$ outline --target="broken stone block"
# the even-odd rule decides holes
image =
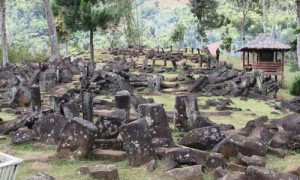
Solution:
[[[192,96],[184,95],[177,95],[175,101],[174,118],[175,128],[179,129],[180,130],[185,130],[187,131],[193,129],[193,126],[194,122],[199,114],[200,116],[199,111],[196,97]]]
[[[60,82],[66,83],[70,83],[72,80],[72,73],[69,69],[65,68],[63,69],[61,69],[60,72],[59,76],[60,78]]]
[[[268,152],[267,150],[268,153],[278,157],[281,158],[283,158],[289,154],[285,151],[285,150],[273,148],[272,147],[268,147]]]
[[[40,111],[41,109],[42,100],[41,99],[40,88],[39,86],[34,84],[35,85],[32,85],[30,89],[31,91],[31,103],[32,111]]]
[[[39,140],[47,144],[53,144],[57,145],[59,143],[60,139],[60,133],[64,128],[68,121],[67,120],[65,117],[59,114],[54,113],[48,115],[44,118],[43,118],[41,122],[38,123],[37,127],[37,131],[39,136]]]
[[[68,102],[63,104],[62,107],[64,115],[67,119],[69,119],[75,117],[79,117],[80,114],[79,111],[78,107],[75,101],[70,101]]]
[[[292,137],[288,142],[288,148],[293,150],[297,150],[300,149],[300,135],[299,135]]]
[[[145,119],[140,119],[133,122],[121,126],[120,131],[123,141],[123,146],[127,153],[129,158],[129,164],[133,167],[137,167],[143,165],[152,160],[155,159],[155,153],[150,134],[149,127]]]
[[[107,180],[119,180],[118,170],[116,166],[114,165],[95,165],[97,166],[87,167],[80,167],[77,171],[79,175],[85,175],[89,174],[92,177],[96,179]]]
[[[82,105],[82,109],[83,119],[87,120],[88,121],[93,122],[93,96],[91,90],[82,90],[81,94],[82,102],[81,101]]]
[[[249,137],[260,140],[265,142],[269,142],[269,139],[270,141],[273,137],[274,135],[274,133],[273,133],[269,130],[267,126],[263,125],[259,125],[257,126],[253,129],[252,130],[249,135]]]
[[[216,126],[217,124],[213,122],[207,117],[199,115],[200,116],[197,116],[193,124],[192,130],[193,129],[202,128],[212,126]]]
[[[168,119],[166,114],[165,110],[162,105],[156,104],[140,104],[138,108],[138,118],[145,118],[148,124],[150,129],[150,133],[153,139],[154,138],[167,138],[172,140],[172,137],[171,130],[169,127]]]
[[[95,124],[98,129],[98,138],[103,139],[113,139],[118,137],[119,133],[119,127],[121,126],[122,122],[126,120],[127,114],[127,113],[125,110],[119,109],[114,110],[114,111],[107,115],[100,115],[98,119]]]
[[[223,137],[221,134],[219,127],[215,126],[210,126],[212,127],[207,127],[203,128],[195,129],[186,134],[180,141],[179,144],[182,145],[193,148],[201,150],[207,150],[211,149],[217,145],[223,138]]]
[[[94,124],[89,121],[76,117],[75,118],[69,119],[67,123],[63,129],[60,134],[60,141],[57,148],[57,156],[60,158],[72,158],[81,159],[86,157],[92,148],[95,139],[97,135],[97,128]]]
[[[146,170],[149,172],[154,172],[156,169],[158,165],[156,160],[153,160],[149,161],[146,165]]]
[[[94,143],[94,144],[93,148],[96,149],[101,149],[105,150],[109,149],[114,150],[123,150],[123,141],[120,139],[96,139]]]
[[[198,179],[201,180],[203,177],[203,166],[199,165],[193,165],[195,166],[191,166],[182,168],[178,168],[165,172],[157,177],[157,179],[167,179],[184,180],[194,180]]]
[[[238,171],[243,172],[247,169],[245,168],[247,167],[233,163],[230,163],[227,168],[227,170],[232,171]]]
[[[239,152],[247,156],[257,155],[260,156],[265,156],[267,152],[267,144],[264,143],[258,140],[254,140],[251,138],[246,137],[235,134],[230,134],[229,136],[224,139],[218,144],[214,147],[213,152],[222,153],[226,158],[238,156],[237,155]]]
[[[228,174],[218,180],[248,180],[246,175],[244,174],[246,173],[242,173],[238,172],[240,173]]]
[[[128,121],[130,117],[130,111],[131,103],[130,98],[131,100],[130,96],[130,92],[126,90],[122,90],[124,91],[118,91],[115,96],[115,108],[118,109],[122,109],[126,111],[127,112],[127,116],[126,120]]]
[[[102,160],[108,160],[121,161],[127,158],[127,155],[125,151],[108,150],[96,149],[94,150],[93,151],[93,155],[97,158],[101,159]]]
[[[271,141],[270,146],[274,148],[286,148],[288,146],[288,142],[292,137],[296,135],[294,132],[286,131],[278,131],[274,136]]]
[[[157,148],[162,147],[167,148],[174,147],[175,145],[174,141],[172,139],[168,138],[153,138],[152,141],[154,147]]]
[[[290,173],[295,175],[300,176],[300,166],[291,165],[287,167],[284,171],[285,172]]]
[[[42,92],[43,91],[47,91],[45,92],[53,91],[55,89],[57,81],[56,77],[56,73],[54,69],[48,69],[44,72],[41,72],[40,75],[40,79],[39,84]]]
[[[254,155],[250,157],[242,155],[243,154],[239,153],[236,158],[236,164],[248,167],[248,166],[252,166],[265,167],[266,163],[266,158],[259,156]]]
[[[227,175],[229,173],[221,167],[219,167],[217,168],[212,171],[214,178],[214,179],[218,179],[223,177]]]
[[[211,169],[214,169],[218,167],[226,168],[227,166],[227,161],[223,155],[219,153],[210,153],[206,162],[206,166]]]
[[[279,179],[286,180],[297,180],[299,179],[298,176],[297,176],[293,174],[280,172],[273,170],[267,169],[267,168],[252,166],[248,166],[245,172],[248,179],[252,179],[267,180]]]
[[[19,86],[15,93],[13,95],[12,99],[10,103],[10,107],[14,108],[19,107],[29,106],[31,102],[31,94],[30,87],[24,82],[22,82]]]
[[[164,159],[166,162],[171,161],[176,163],[175,166],[175,167],[178,165],[191,164],[195,164],[199,165],[206,166],[207,152],[194,149],[186,148],[166,148],[162,149],[162,152],[156,151],[156,153],[160,153],[158,155],[159,157]]]
[[[35,139],[36,138],[36,134],[34,130],[30,129],[18,129],[20,130],[14,131],[9,133],[11,140],[12,143],[16,144],[20,144],[22,143],[31,141]]]

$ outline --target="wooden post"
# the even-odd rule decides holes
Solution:
[[[248,50],[247,55],[247,68],[249,65],[250,52]]]
[[[194,52],[194,48],[192,48],[192,55]]]
[[[170,47],[170,52],[172,52],[172,44]]]
[[[199,64],[202,69],[202,57],[200,53],[199,55]]]
[[[254,64],[255,52],[256,51],[252,51],[252,67]]]
[[[200,56],[200,50],[201,49],[197,48],[198,53]]]
[[[167,63],[166,54],[164,54],[164,66],[167,66]]]
[[[284,60],[285,62],[284,55],[284,51],[282,51],[282,69],[281,82],[281,86],[283,86],[284,78]]]
[[[187,53],[188,48],[185,48],[185,53]]]
[[[278,59],[278,51],[276,49],[275,56],[275,62],[279,62]]]

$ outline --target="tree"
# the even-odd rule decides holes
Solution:
[[[94,45],[93,41],[94,37],[94,31],[96,31],[98,27],[103,30],[107,29],[110,23],[117,23],[121,16],[118,10],[116,1],[92,0],[54,0],[55,5],[52,6],[56,16],[60,12],[62,16],[63,21],[66,26],[66,28],[72,32],[79,31],[90,31],[90,66],[93,70],[94,64]]]
[[[206,39],[206,30],[213,29],[221,26],[223,22],[223,17],[222,17],[217,14],[218,2],[219,1],[213,0],[190,0],[191,10],[192,13],[197,17],[198,21],[198,25],[197,30],[198,28],[199,39],[202,41],[205,37]]]
[[[7,42],[6,27],[6,13],[5,0],[0,0],[0,4],[2,16],[2,52],[3,60],[2,58],[3,63],[3,67],[5,67],[8,62],[8,46]]]
[[[242,45],[243,47],[245,44],[245,31],[246,19],[248,14],[255,4],[258,3],[258,0],[231,0],[234,4],[242,13],[242,18],[240,22],[240,29],[241,33]]]
[[[266,9],[266,0],[262,0],[263,6],[263,16],[262,20],[263,24],[263,30],[265,34],[266,32],[266,12],[267,14]]]
[[[178,43],[178,45],[176,46],[181,47],[182,43],[184,39],[186,28],[183,24],[179,23],[177,24],[176,24],[174,29],[171,35],[171,39],[173,43]]]
[[[43,0],[43,3],[46,16],[47,20],[49,36],[51,51],[50,62],[54,62],[56,63],[60,61],[61,59],[59,47],[57,35],[56,28],[53,15],[51,11],[50,4],[50,0]]]
[[[297,35],[297,53],[298,65],[300,68],[300,31]],[[297,12],[297,26],[299,30],[300,27],[300,0],[296,0]]]

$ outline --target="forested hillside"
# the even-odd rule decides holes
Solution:
[[[191,11],[191,5],[188,0],[138,0],[136,1],[127,1],[132,4],[131,10],[133,23],[131,23],[135,28],[135,32],[140,35],[132,36],[141,39],[133,45],[145,45],[150,47],[175,45],[173,46],[180,46],[197,47],[209,43],[218,41],[222,39],[228,51],[235,49],[242,44],[241,32],[242,24],[245,23],[245,41],[249,40],[263,31],[263,9],[261,1],[257,2],[253,1],[247,10],[245,21],[243,23],[243,8],[238,6],[238,0],[218,0],[218,7],[216,7],[217,16],[222,18],[222,25],[206,30],[206,37],[199,37],[197,29],[198,24],[198,20]],[[24,0],[6,1],[6,12],[8,41],[11,58],[16,59],[14,51],[22,52],[24,55],[28,52],[33,55],[47,55],[49,52],[47,24],[43,7],[42,1],[37,0],[33,0],[29,3]],[[294,32],[297,26],[296,15],[296,3],[292,1],[267,0],[266,3],[266,31],[271,34],[276,38],[286,43],[291,43],[297,39]],[[128,40],[124,31],[125,19],[124,15],[120,24],[116,27],[112,27],[105,30],[97,30],[95,33],[94,43],[96,49],[112,47],[124,47],[128,46]],[[89,36],[88,32],[78,31],[71,34],[68,39],[68,46],[72,53],[89,50]],[[172,35],[181,24],[184,28],[183,31],[184,35],[183,40],[175,42],[171,39]],[[65,47],[65,43],[61,43],[61,48]],[[203,9],[204,14],[207,9]]]

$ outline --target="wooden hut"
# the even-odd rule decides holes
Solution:
[[[284,60],[285,56],[284,54],[285,52],[290,50],[291,48],[290,46],[282,43],[276,40],[270,35],[266,33],[261,33],[261,34],[244,46],[237,50],[237,51],[241,51],[242,53],[243,68],[251,70],[252,69],[257,69],[265,71],[265,75],[270,75],[270,76],[274,75],[277,80],[277,75],[278,75],[282,76],[281,77],[282,82],[284,78],[283,73],[284,75]],[[251,57],[250,55],[251,52]]]

